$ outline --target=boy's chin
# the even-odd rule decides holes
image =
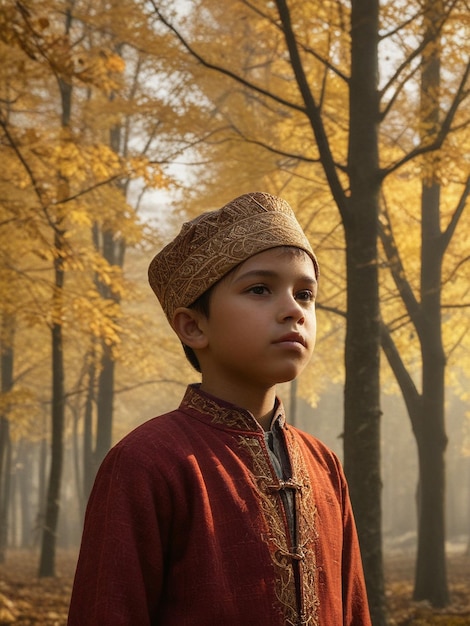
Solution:
[[[292,369],[292,371],[288,371],[282,374],[280,374],[276,383],[277,384],[288,383],[294,381],[302,372],[304,368],[300,368],[302,369]]]

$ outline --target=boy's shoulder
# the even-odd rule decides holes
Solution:
[[[181,433],[184,433],[188,426],[187,416],[181,408],[177,408],[170,411],[155,416],[145,421],[138,425],[124,436],[114,447],[122,447],[137,446],[141,447],[152,446],[156,441],[161,442],[168,438],[181,438]]]
[[[186,460],[193,453],[194,447],[191,439],[195,432],[192,420],[179,409],[176,409],[149,419],[136,427],[121,439],[109,450],[100,466],[99,476],[103,478],[107,475],[109,480],[118,475],[121,480],[138,482],[151,475],[153,481],[157,480],[157,476],[167,474],[171,468],[184,466]]]
[[[342,472],[342,465],[338,456],[329,446],[313,435],[296,427],[290,426],[289,429],[295,433],[296,437],[302,441],[311,460],[331,469]]]

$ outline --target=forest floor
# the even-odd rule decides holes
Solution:
[[[10,551],[7,556],[7,562],[0,566],[0,626],[8,625],[21,626],[65,626],[76,556],[76,552],[66,552],[60,551],[57,558],[56,577],[37,579],[38,555],[23,551]],[[470,626],[470,558],[461,554],[450,554],[448,561],[448,576],[452,602],[446,609],[434,610],[424,603],[413,603],[411,599],[413,580],[414,558],[408,554],[386,556],[386,588],[390,626],[423,626],[428,625],[451,626]]]

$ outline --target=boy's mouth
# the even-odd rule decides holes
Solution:
[[[301,345],[306,348],[306,342],[304,338],[298,333],[292,332],[294,333],[289,333],[285,335],[284,335],[275,341],[274,343],[296,343]]]

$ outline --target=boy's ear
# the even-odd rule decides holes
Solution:
[[[184,307],[178,307],[174,313],[172,321],[172,326],[182,343],[193,349],[200,349],[206,347],[207,343],[207,339],[205,334],[201,327],[200,320],[202,314],[192,309]]]

